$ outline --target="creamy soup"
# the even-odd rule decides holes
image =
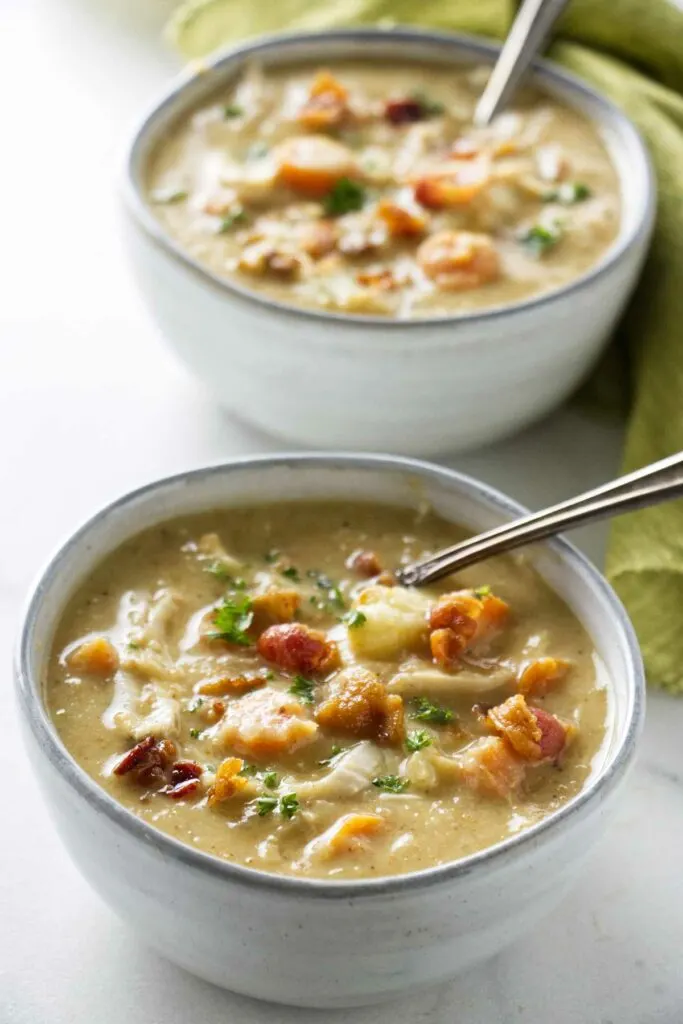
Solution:
[[[281,874],[349,879],[398,874],[452,861],[510,837],[552,813],[580,790],[601,756],[606,716],[604,671],[581,624],[520,556],[495,559],[427,589],[396,586],[391,568],[459,538],[461,532],[433,515],[371,504],[295,504],[219,512],[173,521],[138,536],[107,559],[74,598],[58,629],[46,679],[48,707],[62,739],[79,764],[118,801],[156,828],[227,861]]]
[[[595,127],[579,113],[544,94],[528,91],[487,129],[474,129],[471,116],[488,71],[484,68],[455,70],[414,64],[374,66],[364,63],[341,63],[328,69],[300,68],[265,73],[253,65],[241,81],[180,121],[157,148],[148,167],[148,200],[162,225],[187,253],[215,273],[280,302],[315,309],[405,318],[447,315],[514,303],[565,284],[588,270],[614,241],[621,220],[618,178]]]

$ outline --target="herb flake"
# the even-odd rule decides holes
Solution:
[[[405,742],[406,749],[410,752],[416,752],[432,745],[433,741],[429,733],[424,730],[413,730],[407,734]]]
[[[547,226],[536,224],[522,232],[517,238],[533,257],[539,258],[543,256],[559,242],[562,234],[562,230],[558,224]]]
[[[223,107],[223,115],[225,119],[232,119],[243,116],[244,112],[243,108],[241,106],[234,104],[228,104]]]
[[[349,629],[356,629],[363,626],[367,621],[366,615],[361,611],[357,609],[353,609],[343,616],[343,620]]]
[[[365,189],[358,183],[344,176],[337,181],[325,200],[325,213],[329,216],[339,216],[347,213],[362,210],[366,197]]]
[[[260,817],[263,817],[275,810],[278,804],[278,798],[274,796],[266,795],[257,798],[255,801],[257,812]]]
[[[445,724],[453,720],[454,716],[453,711],[435,704],[425,697],[419,697],[415,703],[415,709],[412,715],[413,718],[420,721],[431,722],[437,724]]]
[[[282,816],[290,821],[297,812],[300,805],[296,793],[289,793],[281,797],[279,803],[279,809]]]
[[[420,91],[416,91],[410,94],[410,98],[414,101],[419,104],[423,116],[427,118],[441,115],[445,113],[445,105],[441,102],[433,100],[424,93]]]
[[[556,188],[550,190],[544,194],[543,199],[546,202],[558,202],[563,205],[568,206],[584,201],[590,197],[592,193],[590,188],[582,182],[566,182],[561,184]]]
[[[302,703],[309,704],[313,704],[314,700],[314,682],[301,675],[296,675],[292,684],[289,688],[288,692],[299,699]]]
[[[243,646],[251,646],[251,640],[246,632],[251,625],[253,619],[252,602],[248,596],[244,596],[233,600],[226,598],[223,603],[216,611],[213,619],[215,631],[209,634],[211,639],[220,639]]]
[[[263,776],[263,782],[264,786],[268,789],[276,789],[279,785],[279,777],[276,772],[272,771],[268,771]]]
[[[409,784],[408,780],[395,775],[378,776],[372,780],[372,784],[376,787],[384,791],[392,793],[401,793],[405,791]]]

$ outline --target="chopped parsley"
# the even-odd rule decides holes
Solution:
[[[188,712],[193,713],[197,712],[202,706],[204,702],[204,698],[201,696],[196,696],[189,703],[187,708]]]
[[[220,581],[223,582],[229,582],[232,578],[226,567],[220,561],[215,561],[204,567],[204,571],[210,574]]]
[[[313,572],[313,575],[316,580],[317,586],[326,593],[326,599],[333,608],[343,610],[346,606],[344,597],[338,585],[325,574]]]
[[[356,182],[344,176],[337,181],[325,200],[325,213],[329,216],[338,216],[362,209],[364,205],[366,196],[364,188]]]
[[[279,777],[276,772],[272,771],[268,771],[263,776],[263,783],[266,788],[271,789],[276,789],[279,784]]]
[[[414,101],[419,104],[423,117],[429,117],[438,116],[445,113],[445,107],[443,103],[431,99],[425,94],[419,91],[411,93],[410,98]]]
[[[133,640],[130,640],[127,645],[130,650],[136,650],[140,649],[140,645],[137,641]]]
[[[288,692],[306,704],[312,704],[314,701],[314,682],[301,675],[296,675],[292,684],[289,688]]]
[[[408,780],[396,775],[378,776],[372,780],[372,784],[376,787],[385,791],[393,793],[400,793],[406,790],[409,784]]]
[[[275,679],[275,673],[271,670],[269,669],[264,672],[264,677],[267,681],[271,681]]]
[[[223,107],[223,116],[227,119],[231,119],[239,117],[244,114],[243,108],[238,105],[232,104],[228,104]]]
[[[368,621],[366,616],[362,611],[355,609],[343,615],[343,620],[349,629],[355,629],[364,625]]]
[[[248,218],[245,210],[240,206],[236,206],[235,209],[228,213],[222,218],[217,231],[218,234],[223,234],[229,232],[237,225],[246,222]]]
[[[263,817],[275,810],[278,804],[278,798],[274,796],[264,795],[255,799],[256,808],[259,816]]]
[[[321,767],[325,767],[329,766],[334,759],[343,751],[343,748],[337,745],[333,745],[327,758],[322,759],[318,762]]]
[[[257,770],[256,766],[250,764],[244,763],[238,774],[241,776],[247,776],[245,777],[254,776],[257,774]]]
[[[453,720],[454,714],[452,710],[442,707],[431,702],[428,698],[420,697],[415,701],[415,710],[412,715],[413,718],[420,721],[431,722],[437,724],[444,724]]]
[[[546,202],[558,202],[563,205],[568,206],[581,202],[589,198],[592,194],[590,188],[584,184],[579,182],[566,182],[553,189],[550,190],[544,194],[543,199]]]
[[[559,241],[563,232],[558,224],[547,226],[536,224],[522,232],[518,237],[518,239],[534,257],[539,258],[556,245]]]
[[[296,582],[300,582],[300,576],[299,572],[297,568],[293,566],[289,566],[281,570],[281,575]]]
[[[490,585],[484,585],[474,590],[474,596],[478,598],[478,599],[482,599],[491,595],[492,590]]]
[[[191,738],[195,739],[199,738],[201,731],[199,728],[194,728],[190,729],[189,734]]]
[[[289,820],[295,815],[299,808],[299,802],[295,793],[290,793],[281,797],[279,803],[279,809],[282,816]]]
[[[406,749],[410,752],[416,752],[433,744],[432,737],[424,730],[415,730],[407,734],[405,742]]]
[[[186,190],[174,188],[161,188],[154,190],[151,194],[152,202],[156,204],[169,205],[181,202],[188,198],[188,193]]]
[[[269,564],[273,564],[279,558],[280,554],[279,550],[275,549],[271,549],[263,555],[264,561]]]
[[[226,598],[223,603],[215,612],[214,621],[215,631],[210,634],[211,639],[220,639],[243,646],[249,646],[252,642],[246,632],[253,621],[252,602],[247,595],[232,600]]]

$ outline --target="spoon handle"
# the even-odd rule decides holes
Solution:
[[[457,570],[492,556],[556,534],[584,523],[652,505],[683,496],[683,451],[559,504],[498,527],[441,551],[430,557],[399,569],[396,574],[400,583],[417,586],[429,583]]]
[[[529,65],[540,50],[554,23],[567,4],[568,0],[524,0],[515,19],[485,88],[475,110],[473,120],[476,127],[483,127],[489,124],[498,112],[504,108]]]

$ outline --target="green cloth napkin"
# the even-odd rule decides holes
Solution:
[[[623,470],[628,471],[683,448],[683,187],[683,7],[674,0],[573,0],[563,18],[549,56],[608,96],[632,118],[648,143],[658,177],[659,197],[655,237],[644,274],[612,346],[586,389],[594,404],[610,410],[620,409],[629,416]],[[244,0],[194,0],[177,11],[168,26],[168,34],[185,57],[200,57],[218,47],[248,36],[278,30],[308,30],[360,24],[410,24],[503,37],[516,10],[513,0],[301,0],[278,0],[277,4]],[[650,683],[683,693],[683,500],[616,519],[612,525],[605,571],[626,605],[638,633]]]

